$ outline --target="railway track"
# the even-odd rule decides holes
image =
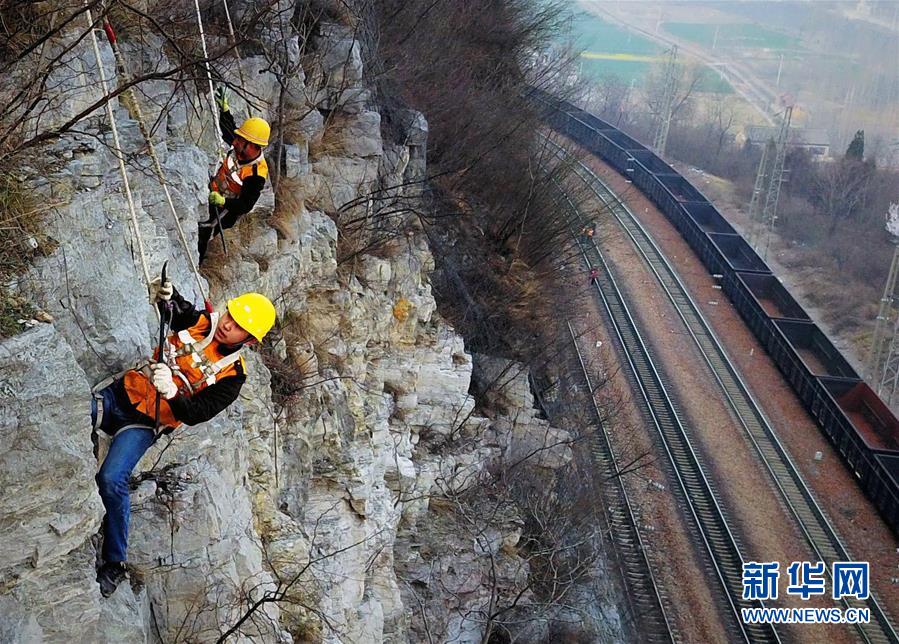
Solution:
[[[727,624],[733,638],[748,642],[781,642],[775,627],[767,624],[744,624],[741,617],[741,608],[763,608],[763,602],[743,600],[742,595],[742,558],[737,537],[732,531],[707,475],[690,441],[683,414],[672,394],[668,379],[656,365],[651,349],[644,341],[611,272],[594,244],[585,242],[579,233],[588,222],[561,186],[557,186],[561,206],[565,211],[571,234],[577,239],[587,265],[599,271],[595,280],[596,289],[611,322],[615,338],[628,365],[627,376],[638,395],[637,402],[639,409],[657,430],[688,514],[691,518],[695,536],[709,554],[706,572],[720,583],[715,593],[732,618]]]
[[[569,321],[568,328],[591,404],[601,430],[593,433],[590,442],[590,450],[593,461],[597,468],[598,479],[604,482],[602,490],[604,512],[616,549],[621,575],[627,586],[627,594],[631,612],[643,641],[655,643],[683,641],[666,614],[666,603],[655,580],[652,567],[646,555],[647,548],[641,536],[637,519],[621,476],[621,472],[593,394],[593,385],[578,345],[576,335]]]
[[[574,166],[575,174],[605,206],[626,232],[674,306],[712,373],[729,405],[739,421],[783,501],[818,560],[826,562],[826,571],[829,576],[832,562],[853,560],[835,529],[829,521],[778,438],[773,428],[674,270],[643,226],[592,170],[578,161]],[[861,641],[875,643],[899,642],[897,635],[886,612],[872,592],[868,600],[846,599],[841,602],[844,608],[869,608],[872,618],[870,623],[854,625]],[[549,141],[560,152],[560,147]]]

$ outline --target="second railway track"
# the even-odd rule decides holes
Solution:
[[[727,625],[733,637],[745,642],[781,642],[775,627],[768,624],[744,624],[741,618],[741,608],[764,607],[761,602],[742,599],[742,558],[737,537],[732,530],[702,464],[691,443],[684,419],[666,377],[656,365],[651,349],[644,341],[611,272],[595,245],[583,242],[578,235],[586,221],[561,185],[557,186],[561,207],[565,209],[569,228],[580,245],[586,262],[597,270],[596,289],[612,324],[614,335],[629,366],[628,377],[638,396],[640,411],[656,428],[676,482],[696,535],[708,555],[709,574],[719,582],[717,594],[731,616]]]
[[[770,476],[774,486],[799,527],[809,546],[818,558],[826,563],[828,574],[833,561],[850,561],[851,557],[841,539],[820,507],[778,438],[774,430],[676,273],[649,234],[635,217],[590,168],[579,161],[574,164],[575,175],[595,196],[616,219],[633,243],[678,313],[749,440]],[[867,601],[849,599],[842,602],[845,607],[868,607],[872,617],[871,623],[855,625],[859,638],[866,642],[899,642],[897,635],[886,613],[872,592]],[[562,148],[549,141],[558,154],[563,154]]]

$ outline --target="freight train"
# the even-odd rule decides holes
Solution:
[[[651,151],[604,120],[537,89],[532,95],[546,125],[565,135],[624,175],[649,198],[678,230],[710,272],[720,278],[722,288],[794,390],[803,405],[834,446],[893,532],[899,536],[899,420],[857,373],[749,245],[693,185]]]

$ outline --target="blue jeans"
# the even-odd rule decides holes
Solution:
[[[155,439],[154,429],[146,424],[146,418],[140,418],[133,411],[119,405],[112,385],[98,392],[102,396],[103,412],[100,429],[112,434],[121,427],[130,426],[115,435],[103,464],[95,477],[106,512],[103,529],[104,535],[102,557],[105,562],[124,562],[126,558],[127,542],[130,513],[129,481],[133,469]],[[97,399],[91,398],[92,423],[96,423],[97,409]]]

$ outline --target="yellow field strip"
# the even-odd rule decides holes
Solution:
[[[581,52],[581,58],[604,60],[614,60],[636,62],[654,62],[663,60],[660,56],[617,53],[612,53],[590,52]]]

